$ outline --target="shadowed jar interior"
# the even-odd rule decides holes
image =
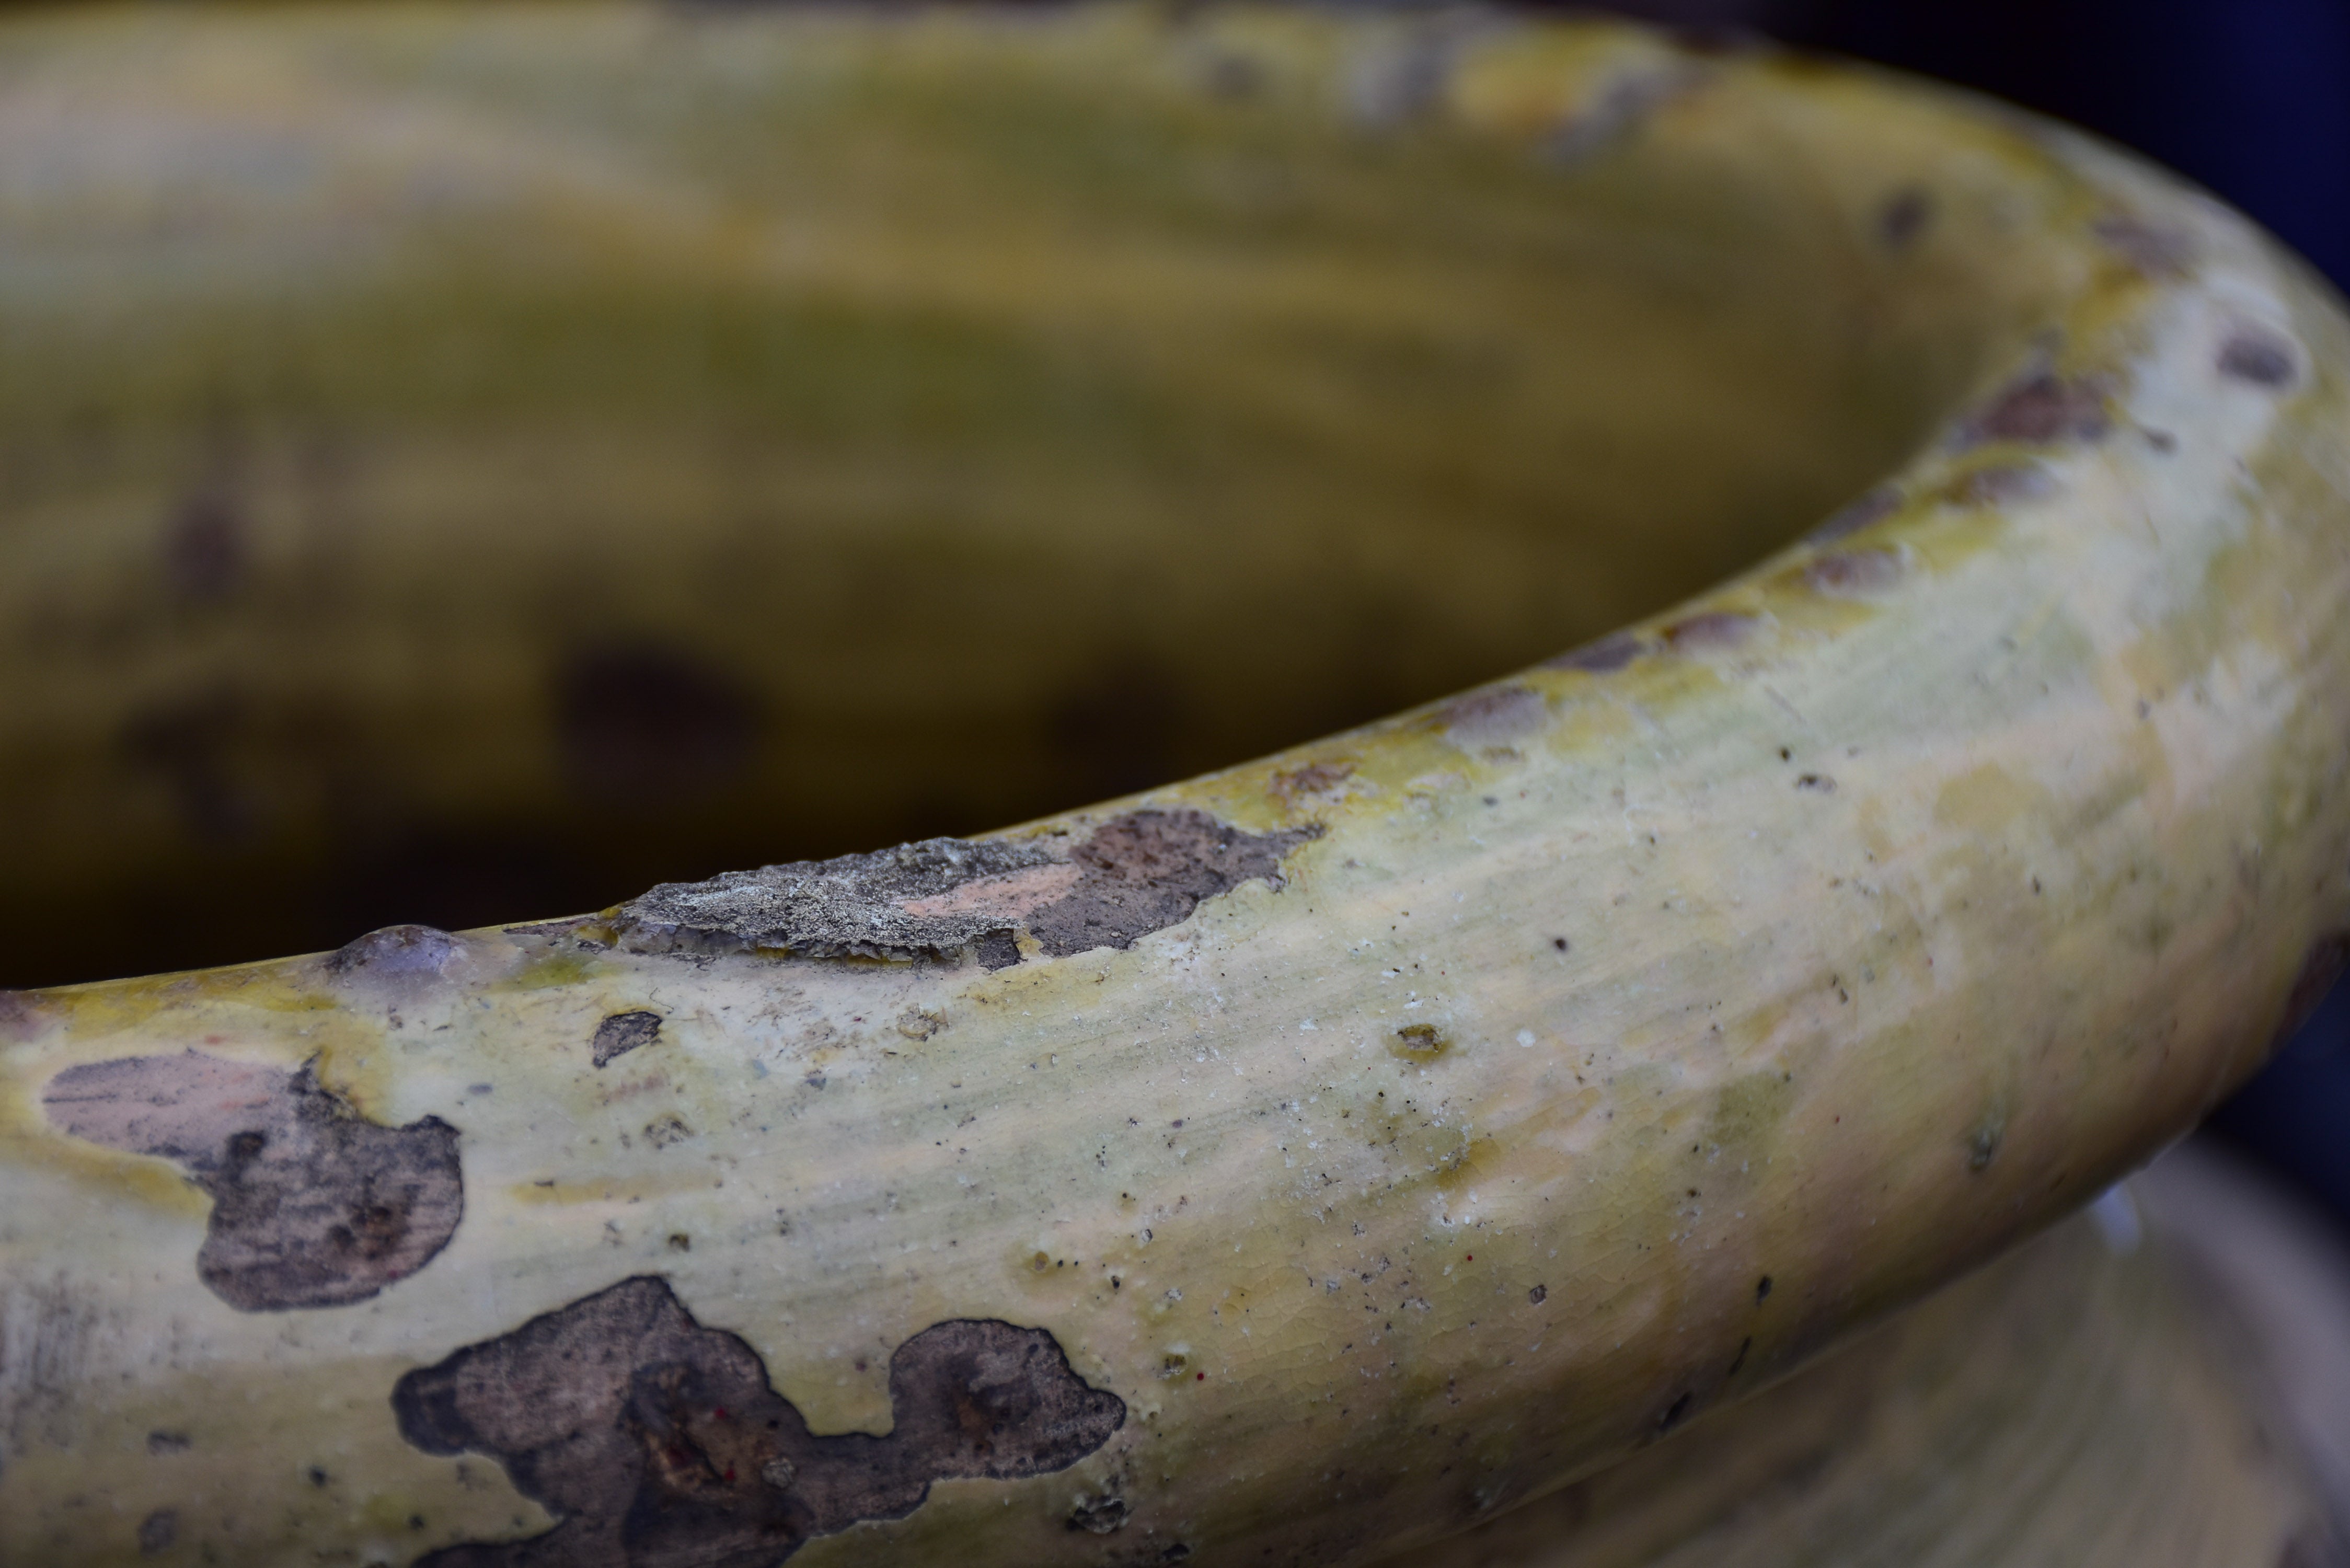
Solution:
[[[0,57],[0,985],[102,978],[327,947],[394,919],[458,926],[608,906],[656,881],[1001,825],[1234,762],[1428,700],[1569,648],[1735,572],[1863,493],[2012,355],[2055,279],[1990,167],[1905,185],[1901,147],[1856,153],[1804,187],[1749,171],[1786,152],[1767,95],[1707,95],[1708,59],[1653,44],[1627,63],[1561,56],[1562,72],[1619,69],[1648,90],[1571,125],[1474,126],[1476,37],[1409,26],[1344,36],[1260,13],[1107,13],[1042,48],[1016,17],[610,11],[562,36],[416,16],[145,21],[145,53],[16,24]]]

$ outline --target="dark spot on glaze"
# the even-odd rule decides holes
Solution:
[[[1080,1498],[1066,1520],[1067,1530],[1102,1535],[1111,1534],[1124,1528],[1131,1514],[1131,1509],[1123,1498],[1111,1495],[1097,1499]]]
[[[1354,774],[1353,763],[1341,762],[1319,762],[1274,773],[1268,782],[1268,791],[1286,806],[1294,808],[1300,799],[1332,794]]]
[[[1170,1545],[1162,1551],[1159,1560],[1163,1563],[1178,1563],[1188,1560],[1192,1553],[1188,1544],[1179,1542]]]
[[[1805,774],[1799,776],[1795,782],[1795,788],[1825,794],[1834,794],[1837,785],[1832,776],[1815,774]]]
[[[1435,1026],[1425,1023],[1412,1023],[1399,1028],[1395,1033],[1394,1042],[1390,1046],[1391,1053],[1405,1060],[1419,1062],[1434,1061],[1449,1049],[1449,1043]]]
[[[1551,940],[1553,948],[1558,952],[1563,953],[1568,952],[1571,949],[1571,944],[1569,939],[1563,937],[1555,937]]]
[[[1135,811],[1106,821],[1072,846],[1065,835],[1016,842],[935,838],[868,854],[733,873],[700,884],[666,884],[620,907],[615,920],[624,944],[639,951],[767,950],[807,957],[969,960],[995,970],[1020,961],[1019,933],[1031,937],[1047,958],[1104,947],[1128,948],[1139,937],[1188,919],[1201,901],[1253,879],[1282,888],[1282,857],[1324,832],[1318,825],[1253,836],[1193,808]]]
[[[2037,371],[2011,383],[1961,426],[1960,445],[1972,445],[1999,441],[2047,445],[2065,441],[2093,441],[2103,437],[2112,426],[2107,409],[2108,385],[2103,377],[2064,378],[2051,371]]]
[[[1838,551],[1820,556],[1804,566],[1804,580],[1815,591],[1836,597],[1861,597],[1888,587],[1899,579],[1903,569],[1899,556],[1890,550]]]
[[[170,1509],[159,1509],[149,1513],[141,1522],[137,1532],[138,1548],[141,1555],[153,1556],[170,1550],[176,1541],[178,1521],[176,1511]]]
[[[762,1357],[736,1334],[701,1325],[660,1277],[636,1276],[400,1378],[390,1398],[402,1437],[429,1454],[485,1453],[504,1467],[515,1487],[557,1518],[555,1529],[524,1542],[462,1544],[428,1554],[417,1568],[635,1568],[691,1563],[761,1568],[782,1562],[812,1538],[913,1512],[940,1479],[1022,1479],[1063,1469],[1099,1449],[1126,1419],[1122,1400],[1079,1379],[1050,1332],[990,1320],[954,1320],[932,1325],[899,1345],[889,1362],[889,1435],[812,1435],[796,1407],[773,1389]]]
[[[1693,1395],[1689,1392],[1684,1392],[1676,1397],[1661,1417],[1659,1426],[1659,1433],[1669,1433],[1688,1418],[1693,1404]]]
[[[565,776],[579,794],[598,804],[652,809],[716,792],[742,778],[754,760],[762,715],[751,692],[733,676],[673,648],[649,644],[616,644],[580,649],[564,661],[554,677],[556,731]]]
[[[2224,342],[2215,363],[2220,374],[2271,389],[2289,386],[2296,378],[2296,358],[2292,345],[2278,336],[2258,328],[2241,328]]]
[[[658,1035],[662,1021],[660,1014],[647,1011],[632,1011],[606,1016],[598,1024],[590,1042],[593,1065],[600,1070],[619,1056],[652,1043]]]
[[[147,1450],[152,1458],[187,1451],[192,1445],[190,1438],[182,1431],[159,1429],[149,1432],[145,1439]]]
[[[245,736],[246,705],[237,693],[225,688],[160,701],[133,711],[120,730],[120,743],[132,767],[155,776],[167,791],[182,826],[192,839],[204,845],[232,845],[250,836],[258,814],[248,789],[239,781],[235,757]]]
[[[2278,1031],[2273,1037],[2273,1044],[2280,1045],[2299,1031],[2316,1012],[2350,964],[2350,930],[2322,937],[2306,953],[2289,992]]]
[[[1871,526],[1898,512],[1902,503],[1901,493],[1894,486],[1885,485],[1873,488],[1835,512],[1804,536],[1804,542],[1816,545],[1834,543]]]
[[[213,1202],[196,1270],[206,1287],[235,1310],[254,1312],[345,1305],[367,1300],[425,1266],[446,1244],[463,1215],[463,1191],[456,1129],[434,1116],[393,1128],[363,1119],[343,1098],[319,1086],[307,1064],[296,1073],[190,1052],[178,1055],[124,1058],[70,1067],[52,1080],[42,1098],[48,1118],[66,1133],[109,1147],[178,1161]]]
[[[1595,674],[1611,673],[1627,667],[1643,654],[1644,646],[1640,639],[1630,633],[1617,632],[1594,642],[1544,660],[1538,668],[1575,670]]]
[[[325,967],[336,979],[400,981],[434,981],[447,978],[464,951],[463,940],[451,933],[430,926],[408,924],[381,928],[356,939],[328,956]]]
[[[1969,1170],[1978,1173],[1987,1169],[1995,1158],[2002,1141],[2002,1127],[1988,1124],[1972,1132],[1967,1143]]]
[[[1668,643],[1679,652],[1735,648],[1745,642],[1761,624],[1758,617],[1735,612],[1710,611],[1690,617],[1665,628],[1662,635]]]
[[[2191,234],[2184,228],[2130,214],[2110,214],[2095,220],[2091,226],[2093,234],[2145,275],[2160,280],[2178,280],[2189,275],[2198,259],[2199,249]]]
[[[166,522],[163,535],[164,577],[174,597],[192,603],[213,603],[231,596],[244,579],[248,559],[244,523],[234,497],[224,483],[203,485],[183,499]]]
[[[1920,236],[1935,213],[1932,195],[1922,187],[1908,186],[1889,196],[1879,209],[1877,220],[1878,236],[1886,247],[1896,254],[1908,250]]]
[[[2037,463],[2016,463],[1988,466],[1962,474],[1937,492],[1937,498],[1950,504],[1969,507],[2007,506],[2039,500],[2054,494],[2059,487],[2055,477],[2048,469]]]
[[[1513,684],[1483,688],[1451,699],[1439,708],[1435,720],[1451,743],[1471,750],[1505,746],[1542,728],[1548,720],[1548,703],[1542,694],[1526,687]]]
[[[1537,1284],[1530,1288],[1527,1298],[1532,1305],[1542,1305],[1546,1299],[1547,1292],[1545,1285]]]
[[[1644,69],[1619,77],[1594,97],[1589,105],[1566,118],[1548,138],[1546,153],[1555,164],[1569,167],[1589,161],[1631,137],[1644,122],[1669,102],[1702,84],[1710,73],[1683,61],[1659,68]]]
[[[1772,1276],[1764,1275],[1759,1279],[1755,1293],[1755,1302],[1758,1306],[1769,1298],[1773,1289],[1773,1281]]]

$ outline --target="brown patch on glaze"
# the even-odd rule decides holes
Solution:
[[[345,1100],[320,1086],[307,1064],[296,1073],[189,1052],[176,1055],[124,1058],[70,1067],[51,1081],[42,1099],[49,1121],[71,1136],[133,1153],[175,1159],[213,1202],[205,1240],[196,1257],[199,1278],[222,1301],[244,1313],[344,1305],[366,1300],[425,1266],[446,1244],[463,1215],[463,1189],[455,1128],[432,1116],[397,1128],[364,1120]]]
[[[2216,358],[2216,368],[2221,375],[2274,389],[2291,385],[2297,377],[2297,357],[2292,344],[2276,334],[2259,327],[2240,327],[2228,337]]]
[[[1638,638],[1627,632],[1617,632],[1594,642],[1545,659],[1538,668],[1575,670],[1595,674],[1610,673],[1627,667],[1645,652],[1645,646]]]
[[[48,1025],[48,1016],[33,997],[24,992],[11,990],[0,990],[0,1042],[15,1044],[29,1043]]]
[[[156,778],[168,793],[185,833],[196,842],[208,845],[234,845],[250,836],[256,824],[257,807],[239,777],[236,755],[246,736],[246,704],[234,689],[223,688],[165,699],[140,708],[128,717],[119,735],[120,745],[133,767]]]
[[[1860,597],[1888,588],[1902,576],[1902,563],[1898,554],[1885,549],[1827,553],[1808,564],[1802,574],[1806,584],[1815,591],[1836,597]]]
[[[590,1042],[593,1065],[599,1070],[619,1056],[652,1043],[658,1035],[662,1020],[659,1013],[639,1010],[605,1016],[597,1028]]]
[[[891,1431],[814,1436],[795,1407],[775,1391],[761,1356],[736,1334],[701,1325],[660,1276],[636,1276],[400,1378],[390,1399],[403,1438],[430,1454],[484,1453],[503,1465],[515,1488],[557,1517],[555,1529],[525,1542],[462,1544],[428,1554],[417,1568],[640,1568],[692,1563],[757,1568],[781,1563],[812,1538],[914,1512],[939,1479],[1014,1480],[1061,1470],[1098,1449],[1125,1422],[1124,1401],[1078,1378],[1050,1332],[985,1319],[938,1323],[900,1345],[890,1359]]]
[[[1665,628],[1662,635],[1674,650],[1685,652],[1736,648],[1748,640],[1761,624],[1758,617],[1736,612],[1711,611],[1690,617]]]
[[[1901,493],[1891,485],[1875,487],[1838,510],[1804,536],[1804,542],[1814,545],[1824,545],[1837,542],[1880,522],[1898,510],[1902,500]]]
[[[1062,837],[1015,842],[936,838],[869,854],[731,873],[703,883],[663,885],[619,908],[614,921],[624,943],[639,951],[767,950],[815,958],[941,959],[1000,968],[1021,961],[1018,937],[1026,933],[1051,958],[1102,947],[1128,948],[1137,938],[1187,919],[1201,902],[1253,878],[1281,888],[1281,858],[1324,831],[1318,825],[1253,836],[1193,808],[1136,811],[1104,822],[1073,848]]]
[[[1640,70],[1618,78],[1594,98],[1589,106],[1570,116],[1550,135],[1547,156],[1560,165],[1570,166],[1590,160],[1631,137],[1651,117],[1672,101],[1708,81],[1711,73],[1689,62],[1679,62],[1660,67]]]
[[[2098,441],[2112,428],[2106,406],[2109,389],[2106,378],[2092,376],[2068,379],[2045,370],[2029,374],[2010,384],[1961,427],[1960,444],[1972,445],[1993,441],[2013,441],[2036,444]]]
[[[232,490],[224,483],[203,485],[185,497],[166,522],[163,533],[163,557],[166,580],[175,597],[192,603],[212,603],[232,597],[245,576],[249,556],[244,522]]]
[[[2321,938],[2307,952],[2287,997],[2280,1025],[2273,1038],[2273,1045],[2282,1045],[2309,1021],[2350,965],[2350,931],[2341,931]]]
[[[1170,811],[1140,811],[1104,823],[1071,857],[1084,873],[1068,896],[1033,913],[1025,926],[1050,957],[1059,957],[1100,947],[1129,948],[1138,938],[1190,918],[1200,903],[1249,880],[1263,880],[1276,890],[1284,885],[1280,862],[1292,849],[1323,834],[1318,825],[1253,836],[1192,808]]]
[[[1931,193],[1920,186],[1908,186],[1889,196],[1879,209],[1877,219],[1878,237],[1887,249],[1898,254],[1907,250],[1919,238],[1934,215],[1935,207]]]
[[[2091,225],[2093,235],[2147,277],[2162,281],[2176,281],[2189,276],[2199,258],[2199,248],[2191,233],[2182,227],[2131,214],[2111,214],[2095,220]]]
[[[1354,763],[1341,762],[1321,762],[1274,773],[1268,782],[1268,791],[1285,806],[1295,809],[1300,798],[1333,794],[1354,774]]]
[[[2058,490],[2057,479],[2046,468],[2034,462],[1988,466],[1963,474],[1937,492],[1937,498],[1950,504],[1969,507],[1991,507],[2018,504],[2046,498]]]
[[[1449,741],[1466,749],[1505,746],[1542,728],[1548,721],[1548,705],[1542,694],[1522,685],[1506,685],[1480,689],[1452,699],[1438,710],[1436,717]]]

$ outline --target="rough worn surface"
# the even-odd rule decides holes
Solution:
[[[203,1284],[227,1303],[245,1313],[337,1306],[366,1300],[425,1266],[451,1239],[463,1210],[457,1129],[432,1116],[396,1128],[366,1121],[317,1083],[308,1066],[292,1073],[189,1051],[183,1054],[120,1059],[70,1067],[52,1080],[43,1099],[52,1123],[76,1137],[179,1162],[213,1201],[207,1233],[195,1262]]]
[[[1078,1379],[1052,1334],[992,1320],[959,1320],[935,1324],[901,1344],[889,1361],[892,1426],[888,1434],[812,1435],[797,1408],[773,1390],[762,1358],[738,1335],[700,1324],[661,1277],[637,1276],[401,1378],[391,1396],[403,1437],[432,1454],[485,1453],[504,1466],[517,1487],[562,1521],[553,1532],[521,1542],[460,1545],[430,1554],[428,1568],[639,1568],[684,1563],[756,1568],[784,1561],[809,1538],[913,1512],[937,1479],[1019,1479],[1065,1469],[1101,1447],[1126,1419],[1123,1401]]]
[[[1320,832],[1311,826],[1253,836],[1193,808],[1136,811],[1103,823],[1074,846],[1063,837],[1026,841],[932,839],[867,854],[731,873],[700,884],[666,884],[620,907],[619,924],[625,944],[640,950],[755,949],[807,956],[976,961],[993,970],[1019,962],[1018,936],[1030,935],[1046,958],[1102,947],[1128,948],[1137,937],[1187,919],[1201,901],[1253,878],[1279,885],[1281,857]]]
[[[603,1068],[619,1056],[652,1043],[658,1035],[661,1022],[660,1014],[643,1009],[610,1014],[599,1023],[591,1040],[591,1054],[594,1066]]]

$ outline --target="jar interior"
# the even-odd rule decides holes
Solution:
[[[1238,762],[1502,675],[1699,591],[1767,555],[1898,467],[2020,336],[2034,282],[1982,264],[2003,223],[1993,190],[1902,182],[1891,153],[1851,174],[1807,174],[1767,61],[1659,100],[1592,147],[1573,120],[1500,133],[1433,103],[1382,108],[1374,67],[1420,36],[1274,13],[917,14],[396,9],[14,20],[0,31],[0,984],[58,983],[319,949],[393,920],[460,927],[603,907],[659,881],[1003,825]]]

